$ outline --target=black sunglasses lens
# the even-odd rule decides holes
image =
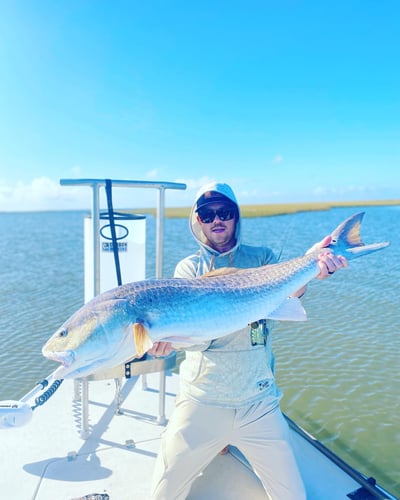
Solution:
[[[214,212],[210,211],[206,211],[200,212],[199,210],[198,214],[201,221],[201,222],[206,223],[210,223],[214,221],[215,216]]]
[[[217,210],[216,212],[221,221],[227,221],[231,220],[234,216],[234,209],[219,209],[221,210]]]
[[[214,222],[216,215],[222,221],[228,221],[232,219],[235,215],[235,208],[221,208],[216,210],[209,210],[199,211],[198,214],[202,222],[207,224]]]

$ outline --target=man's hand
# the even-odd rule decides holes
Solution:
[[[322,251],[318,258],[318,265],[320,269],[320,273],[315,277],[318,279],[325,279],[332,275],[339,269],[348,267],[348,262],[346,258],[340,255],[336,256],[328,248],[326,251]],[[307,253],[309,253],[314,250],[326,248],[331,243],[332,237],[329,235],[322,240],[314,245],[310,249]]]
[[[156,357],[167,356],[173,351],[172,343],[170,342],[155,342],[152,347],[148,352],[147,350],[148,354],[149,354]]]

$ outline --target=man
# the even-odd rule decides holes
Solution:
[[[182,500],[186,498],[195,479],[217,454],[229,444],[237,446],[246,457],[259,477],[269,498],[275,500],[299,500],[307,498],[289,440],[287,425],[279,406],[281,393],[274,380],[273,369],[273,358],[270,330],[272,322],[261,319],[246,328],[219,339],[186,349],[186,358],[180,365],[180,390],[175,409],[164,433],[154,472],[151,499],[156,500]],[[225,183],[212,183],[203,187],[197,194],[191,213],[189,223],[192,234],[200,246],[199,251],[178,263],[174,277],[195,278],[215,269],[225,267],[248,268],[275,263],[277,259],[270,248],[245,245],[240,242],[241,224],[240,209],[232,189]],[[340,268],[348,266],[345,258],[335,256],[327,250],[319,257],[320,279],[324,279]],[[149,352],[157,356],[168,354],[173,347],[170,343],[156,343]],[[315,246],[323,248],[331,242],[329,236]],[[306,291],[304,287],[293,295],[299,297]]]

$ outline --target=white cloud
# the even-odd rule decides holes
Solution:
[[[88,186],[61,186],[59,181],[45,176],[35,178],[28,182],[19,181],[13,184],[0,179],[0,212],[62,210],[90,210],[92,206],[92,192]],[[256,187],[247,184],[241,180],[236,180],[232,185],[241,204],[274,203],[287,200],[294,201],[365,199],[371,196],[377,199],[385,197],[375,192],[373,188],[363,185],[327,186],[305,187],[294,192],[282,192],[268,182],[265,186],[260,181]],[[121,187],[113,189],[113,204],[115,209],[156,207],[158,202],[158,195],[156,191],[151,189],[130,189]],[[202,186],[215,180],[215,178],[204,176],[197,178],[177,178],[174,182],[183,183],[188,187],[184,190],[166,190],[166,206],[191,206],[198,190]],[[106,203],[104,189],[100,189],[100,207],[105,209]],[[159,174],[156,169],[147,173],[155,176]],[[75,173],[80,174],[80,168],[76,167]],[[81,178],[78,174],[72,178]],[[390,198],[390,193],[385,198]],[[228,178],[227,182],[232,183]]]
[[[279,154],[277,154],[273,159],[273,163],[282,163],[284,160],[283,156]]]
[[[155,179],[159,177],[159,169],[155,168],[146,173],[145,177],[148,179]]]
[[[76,187],[70,188],[62,187],[59,183],[48,177],[40,177],[32,179],[29,183],[19,181],[12,185],[4,181],[0,181],[0,211],[37,211],[48,210],[71,209],[82,209],[90,207],[90,197],[84,194],[81,189]]]
[[[93,196],[90,186],[61,186],[59,181],[44,176],[35,178],[28,182],[19,181],[13,184],[0,179],[0,212],[31,211],[66,210],[91,210]],[[158,198],[156,190],[148,189],[137,189],[117,187],[113,191],[113,204],[115,209],[122,208],[141,208],[157,206]],[[187,191],[180,191],[167,190],[167,201],[169,206],[184,206],[192,203],[195,191],[205,182],[209,182],[209,178],[197,181],[189,181],[192,188],[188,196]],[[107,207],[104,189],[99,190],[100,209]],[[79,173],[79,167],[75,172]],[[78,179],[80,176],[72,176]],[[186,183],[185,181],[174,181]]]
[[[202,186],[215,181],[216,179],[206,176],[205,176],[195,179],[191,178],[187,179],[181,178],[183,179],[176,179],[175,182],[183,183],[186,184],[188,190],[195,191],[196,191],[202,187]]]
[[[312,192],[315,196],[324,196],[322,197],[330,196],[331,199],[333,195],[340,198],[340,197],[348,195],[365,194],[372,190],[366,186],[362,185],[344,185],[342,186],[330,187],[322,186],[318,186],[313,189]]]
[[[79,166],[74,166],[73,168],[72,166],[71,173],[72,177],[76,178],[80,178],[82,175],[81,171],[81,167]]]
[[[215,181],[216,179],[206,176],[198,178],[179,178],[174,180],[174,182],[186,184],[186,190],[182,191],[179,191],[179,195],[175,192],[169,191],[168,200],[173,198],[173,202],[170,203],[170,205],[179,206],[191,206],[194,200],[198,190],[203,186],[210,183]]]

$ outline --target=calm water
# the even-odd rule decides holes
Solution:
[[[304,301],[309,319],[305,324],[279,323],[274,332],[277,380],[285,394],[282,403],[285,412],[347,461],[368,476],[373,476],[392,493],[400,496],[400,430],[399,426],[400,394],[399,358],[400,350],[400,313],[399,302],[400,260],[399,207],[367,207],[362,230],[363,239],[367,242],[391,240],[392,245],[386,250],[351,263],[350,268],[339,273],[329,280],[312,282]],[[18,399],[55,368],[56,364],[43,359],[40,348],[48,338],[83,302],[83,212],[0,213],[0,343],[0,399]],[[244,220],[244,239],[247,243],[269,245],[285,259],[300,255],[357,209],[343,208],[329,211]],[[171,275],[177,261],[196,249],[185,219],[168,219],[166,229],[164,276]],[[154,219],[148,216],[147,223],[149,258],[147,262],[147,277],[154,277]]]

